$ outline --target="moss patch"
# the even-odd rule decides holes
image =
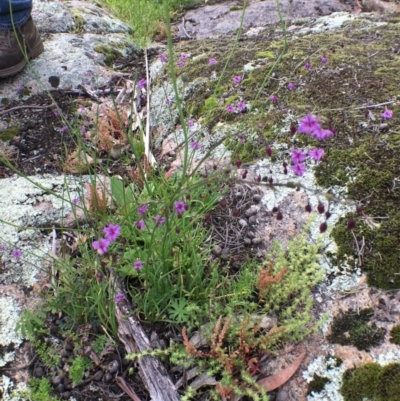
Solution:
[[[316,393],[320,393],[324,388],[327,382],[328,384],[330,381],[328,378],[319,376],[320,375],[314,374],[313,379],[308,385],[308,389],[307,393],[309,396],[312,392]]]
[[[14,138],[18,133],[20,129],[18,125],[13,125],[5,130],[0,132],[0,140],[4,142],[8,141]]]
[[[104,61],[106,65],[110,66],[116,59],[123,56],[123,54],[116,48],[120,46],[116,43],[113,42],[108,45],[104,45],[104,44],[94,47],[94,51],[95,51],[104,55],[105,57]]]
[[[363,309],[358,313],[354,311],[350,311],[339,315],[334,318],[331,327],[331,333],[327,337],[329,341],[343,345],[354,345],[360,350],[368,350],[372,347],[379,345],[383,341],[386,330],[382,328],[377,328],[375,324],[369,322],[373,314],[373,309]]]
[[[391,337],[390,338],[390,342],[391,342],[397,345],[400,345],[400,325],[397,325],[393,327],[390,332]]]
[[[343,376],[343,383],[340,391],[343,396],[345,401],[362,401],[366,399],[373,401],[398,401],[400,392],[400,364],[393,363],[385,366],[382,366],[376,363],[369,363],[358,368],[346,371]]]

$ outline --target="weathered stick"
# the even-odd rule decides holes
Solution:
[[[170,378],[165,368],[157,358],[150,356],[143,356],[138,359],[140,377],[148,390],[152,401],[180,401],[180,398],[171,379]],[[131,315],[131,309],[126,301],[116,304],[116,315],[118,323],[118,334],[121,341],[123,342],[128,353],[136,353],[151,350],[150,342],[139,321],[136,317]]]

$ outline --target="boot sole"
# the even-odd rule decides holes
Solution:
[[[0,70],[0,78],[5,78],[13,76],[17,74],[24,69],[27,64],[27,62],[25,58],[23,58],[19,63],[9,68],[2,70]],[[40,37],[39,39],[31,50],[30,52],[29,49],[27,55],[29,60],[35,58],[41,54],[44,50],[44,46],[42,41]]]

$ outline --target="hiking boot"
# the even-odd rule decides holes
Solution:
[[[27,60],[37,57],[44,49],[43,43],[32,18],[30,18],[23,26],[16,28],[16,31],[12,30],[0,30],[0,78],[12,76],[23,70],[27,63]]]

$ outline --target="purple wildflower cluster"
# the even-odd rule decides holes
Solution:
[[[147,80],[145,79],[140,79],[137,84],[140,89],[142,89],[146,88],[147,84]]]
[[[310,113],[303,118],[299,122],[298,132],[303,133],[312,137],[319,140],[324,140],[328,138],[333,136],[335,134],[331,130],[327,129],[323,129],[319,123],[318,118],[314,118]]]
[[[192,141],[190,144],[190,148],[194,150],[200,150],[201,146],[201,144],[195,141]]]
[[[388,109],[386,109],[381,115],[382,118],[387,119],[391,119],[393,115],[393,111]]]
[[[174,207],[176,214],[177,212],[178,217],[181,217],[184,212],[188,210],[189,207],[188,206],[184,201],[175,201],[174,203]]]
[[[236,110],[242,113],[246,111],[247,110],[247,106],[243,101],[239,101],[236,105],[236,107],[232,104],[226,107],[226,111],[230,113],[232,113],[236,112]]]
[[[110,244],[115,241],[119,237],[120,233],[121,227],[118,225],[109,224],[108,226],[103,229],[103,231],[105,234],[105,238],[101,238],[93,242],[92,245],[93,249],[95,249],[100,255],[104,255],[107,251]]]
[[[299,122],[298,132],[303,133],[321,141],[333,136],[334,134],[331,130],[327,129],[323,129],[319,123],[319,119],[314,117],[310,113],[303,118]],[[298,150],[294,149],[291,153],[291,157],[292,163],[291,169],[297,176],[302,176],[306,170],[306,166],[304,162],[307,156],[302,150]],[[307,155],[316,161],[320,161],[324,156],[324,150],[320,148],[314,148],[309,151]]]

